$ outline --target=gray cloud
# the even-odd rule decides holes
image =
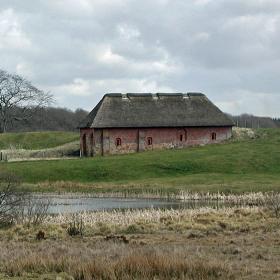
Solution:
[[[57,105],[73,108],[82,107],[90,110],[105,92],[122,91],[126,92],[161,91],[203,91],[218,105],[225,111],[235,114],[246,112],[262,115],[279,116],[280,94],[278,89],[280,85],[278,75],[280,68],[280,2],[276,0],[195,0],[191,1],[177,0],[138,1],[134,0],[37,0],[12,0],[8,1],[0,0],[0,67],[25,76],[42,89],[51,90],[57,100]]]

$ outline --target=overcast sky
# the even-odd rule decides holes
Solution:
[[[56,105],[73,109],[80,108],[91,110],[105,92],[203,92],[224,111],[233,114],[248,113],[279,117],[280,97],[280,0],[111,0],[0,0],[0,68],[26,77],[42,90],[51,91],[56,100]]]

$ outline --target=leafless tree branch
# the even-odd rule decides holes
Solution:
[[[0,70],[0,132],[5,132],[7,128],[7,124],[19,119],[21,120],[26,119],[30,117],[29,113],[32,111],[28,109],[41,108],[50,105],[53,101],[53,96],[49,92],[45,92],[38,89],[34,86],[27,80],[19,75],[11,74],[5,71]]]
[[[20,190],[20,180],[15,175],[8,173],[0,173],[0,225],[13,223],[16,219],[19,212],[24,206],[25,200],[25,196]]]

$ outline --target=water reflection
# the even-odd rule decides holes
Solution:
[[[82,211],[92,211],[124,209],[146,209],[150,208],[159,209],[195,209],[203,207],[210,207],[216,209],[220,209],[218,208],[237,206],[232,204],[219,201],[183,201],[177,200],[155,199],[146,199],[110,198],[105,198],[83,197],[69,197],[61,195],[53,196],[49,196],[43,195],[41,196],[36,196],[35,200],[38,201],[38,199],[47,200],[50,202],[48,212],[53,214],[62,213],[74,213]]]

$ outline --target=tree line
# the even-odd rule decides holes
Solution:
[[[11,132],[16,132],[39,131],[76,131],[81,121],[87,116],[88,112],[82,109],[78,109],[74,111],[70,110],[66,108],[46,107],[40,108],[29,108],[28,113],[29,117],[24,119],[15,120],[7,123],[6,131]],[[14,108],[15,111],[19,108]]]
[[[241,115],[235,116],[229,115],[229,116],[233,121],[237,127],[250,128],[256,129],[257,128],[280,128],[280,119],[278,118],[264,117],[260,117],[248,114],[243,114]]]
[[[29,109],[30,118],[18,120],[8,124],[7,127],[7,131],[13,132],[26,131],[76,131],[81,121],[87,116],[88,112],[82,109],[78,109],[74,111],[64,108],[46,107],[44,108]],[[236,127],[253,128],[280,128],[280,118],[260,117],[252,115],[247,114],[243,114],[238,116],[229,116],[234,122]]]

